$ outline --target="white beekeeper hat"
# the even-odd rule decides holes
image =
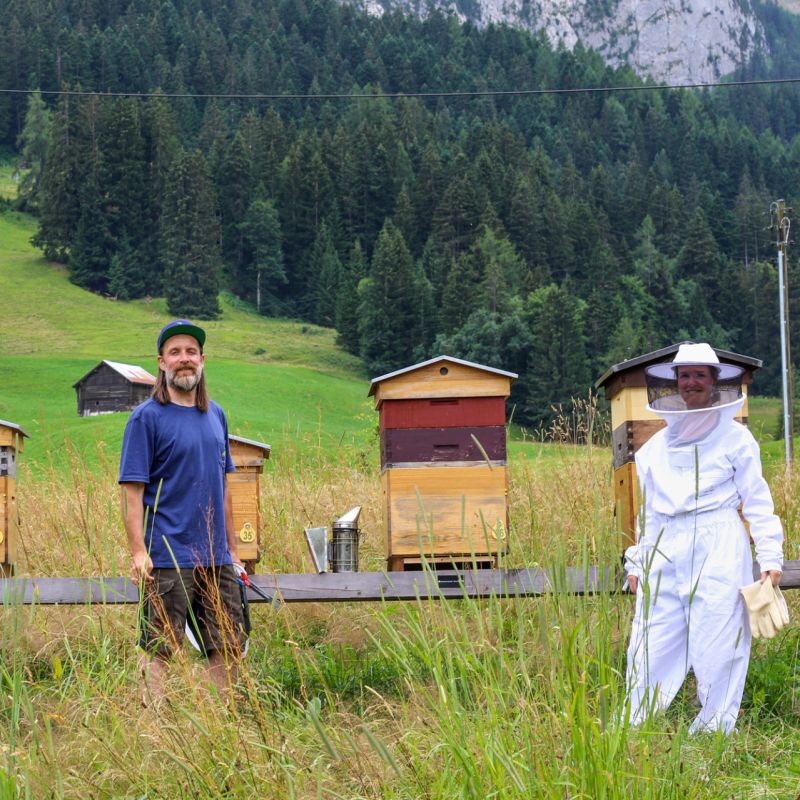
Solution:
[[[645,367],[645,374],[648,398],[648,409],[667,421],[668,426],[689,425],[685,422],[678,423],[679,418],[687,415],[697,417],[711,410],[728,409],[732,418],[743,403],[742,380],[744,368],[737,365],[721,363],[714,349],[707,343],[685,343],[681,343],[672,361],[658,363]],[[678,388],[678,374],[682,366],[708,366],[714,374],[714,385],[708,408],[688,408]],[[699,426],[700,420],[696,419],[690,425]]]
[[[696,365],[713,367],[717,379],[723,381],[731,381],[741,378],[744,371],[743,367],[721,363],[714,349],[708,343],[681,343],[672,362],[664,362],[646,367],[645,372],[653,377],[671,380],[676,379],[676,368],[681,365]]]

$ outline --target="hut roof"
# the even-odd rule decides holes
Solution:
[[[396,377],[431,365],[440,362],[445,361],[476,369],[509,378],[512,382],[518,378],[518,374],[464,360],[447,355],[442,355],[411,366],[394,371],[372,379],[368,396],[374,395],[379,384],[385,381]]]
[[[271,445],[246,438],[237,435],[229,434],[229,439],[243,444],[248,445],[262,449],[269,455],[271,449]]]
[[[0,427],[6,427],[14,430],[21,434],[23,437],[30,438],[28,434],[18,425],[14,423],[4,420],[0,419]]]
[[[123,377],[131,383],[150,385],[155,385],[156,380],[155,377],[141,367],[134,365],[126,364],[109,360],[104,360],[96,366],[76,382],[72,387],[75,388],[95,372],[101,365],[105,364]]]
[[[642,367],[661,362],[666,361],[669,355],[673,355],[684,342],[680,342],[616,364],[609,368],[595,383],[595,388],[600,389],[616,375],[638,367]],[[755,370],[761,368],[763,363],[760,359],[717,348],[713,348],[719,359],[724,362],[735,364]]]

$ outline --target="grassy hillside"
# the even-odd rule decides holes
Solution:
[[[127,417],[126,413],[87,418],[77,417],[74,383],[103,358],[140,365],[155,372],[155,340],[160,327],[171,318],[162,299],[121,302],[91,294],[69,283],[64,267],[46,262],[28,242],[35,226],[29,217],[8,212],[0,216],[0,295],[10,300],[0,318],[0,417],[22,425],[32,436],[25,460],[41,461],[49,450],[52,457],[66,438],[81,450],[102,441],[116,449]],[[207,324],[207,371],[212,395],[229,410],[231,431],[270,442],[289,436],[293,441],[322,440],[323,446],[335,446],[344,439],[366,436],[375,420],[367,395],[369,381],[358,361],[335,346],[335,331],[288,321],[266,320],[244,308],[234,298],[223,297],[223,317]]]

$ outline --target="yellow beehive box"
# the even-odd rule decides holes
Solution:
[[[645,368],[653,364],[672,360],[681,342],[612,366],[595,384],[596,388],[602,389],[611,409],[612,454],[614,473],[615,509],[618,529],[621,533],[624,547],[636,539],[636,518],[639,504],[635,466],[635,453],[656,431],[665,426],[664,422],[648,408]],[[720,362],[733,364],[745,368],[742,380],[745,402],[736,418],[746,424],[748,415],[747,392],[755,371],[763,364],[759,359],[715,348]]]
[[[16,493],[17,458],[23,450],[24,439],[29,436],[20,426],[0,419],[0,573],[10,576],[14,572],[19,534],[19,521]]]
[[[473,555],[477,558],[494,557],[505,550],[507,518],[507,471],[505,466],[478,464],[472,466],[436,466],[385,470],[381,477],[384,498],[387,557],[391,561],[424,555],[429,558],[448,557],[469,561]]]
[[[269,458],[271,450],[270,445],[233,435],[229,435],[230,449],[236,472],[228,474],[227,479],[231,494],[234,528],[237,534],[238,555],[245,564],[249,572],[255,572],[255,567],[261,556],[261,532],[260,481],[264,463]]]
[[[369,394],[374,397],[380,420],[384,528],[388,570],[416,568],[424,558],[435,562],[469,564],[473,558],[483,564],[494,564],[498,554],[505,551],[508,522],[507,501],[505,402],[516,374],[445,355],[373,379]]]

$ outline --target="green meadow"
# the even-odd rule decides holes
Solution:
[[[78,417],[74,383],[104,359],[135,364],[156,372],[155,340],[160,327],[170,319],[162,298],[124,303],[88,293],[70,283],[63,267],[45,262],[29,243],[34,227],[29,217],[8,213],[0,217],[0,240],[4,245],[0,267],[0,294],[7,299],[7,311],[0,319],[0,369],[4,377],[0,397],[0,417],[20,425],[31,435],[25,458],[34,464],[56,457],[59,443],[68,440],[92,462],[91,449],[101,443],[118,451],[127,414]],[[369,382],[356,360],[336,348],[334,331],[294,322],[266,320],[241,307],[233,297],[223,297],[223,317],[207,324],[207,372],[213,395],[229,412],[231,432],[270,443],[288,438],[297,445],[308,443],[328,449],[370,434],[374,413],[367,397]]]
[[[6,602],[0,632],[0,800],[52,798],[180,798],[386,800],[711,800],[796,800],[800,783],[800,636],[796,625],[755,648],[736,736],[687,736],[698,703],[691,679],[670,709],[636,731],[627,724],[624,691],[625,652],[632,598],[614,593],[583,598],[557,591],[539,598],[379,603],[290,603],[277,612],[254,604],[251,647],[227,702],[203,681],[198,657],[188,648],[176,659],[162,708],[141,708],[138,691],[135,607],[22,607]],[[127,553],[118,507],[116,465],[126,414],[78,418],[73,383],[104,358],[155,368],[154,339],[168,317],[161,299],[123,303],[86,293],[69,283],[62,267],[44,262],[28,242],[34,226],[28,217],[0,212],[0,418],[18,423],[29,432],[18,476],[21,575],[122,575],[127,571]],[[370,380],[356,360],[336,349],[333,332],[289,321],[262,319],[226,296],[221,319],[208,324],[207,367],[212,393],[228,411],[232,431],[274,446],[262,483],[262,572],[309,572],[302,527],[325,524],[352,505],[362,504],[361,569],[381,570],[384,563],[376,413],[367,395]],[[610,450],[532,438],[514,430],[509,471],[509,566],[618,565],[620,553],[614,525]],[[750,421],[762,441],[766,471],[787,527],[787,558],[799,558],[800,482],[782,470],[782,442],[776,439],[780,402],[753,398]],[[795,619],[800,613],[796,592],[787,594]]]
[[[58,461],[65,440],[85,455],[87,465],[94,465],[93,449],[102,446],[118,452],[127,413],[79,418],[74,383],[104,359],[137,365],[156,373],[155,340],[161,326],[171,319],[162,298],[123,302],[89,293],[69,282],[64,266],[46,262],[28,242],[36,227],[29,216],[8,212],[0,216],[0,295],[8,299],[8,313],[0,314],[0,369],[4,377],[0,397],[0,418],[19,424],[32,437],[26,446],[26,461],[32,465]],[[377,460],[377,416],[368,394],[370,379],[359,361],[335,346],[335,331],[303,323],[262,318],[231,296],[223,294],[221,319],[202,323],[207,331],[207,373],[212,396],[226,408],[232,433],[276,445],[282,442],[301,449],[320,448],[329,453],[346,444],[354,444]],[[549,458],[551,453],[534,440],[514,442],[513,451],[534,458]]]

